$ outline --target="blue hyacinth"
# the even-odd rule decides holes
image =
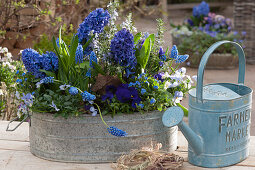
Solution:
[[[189,57],[189,55],[178,55],[177,60],[176,58],[176,63],[182,63],[186,61]]]
[[[90,54],[89,59],[89,63],[90,67],[94,68],[93,63],[93,62],[97,63],[97,58],[94,52],[92,51]]]
[[[85,43],[89,38],[90,32],[92,31],[95,33],[101,33],[104,29],[104,27],[108,24],[110,17],[110,15],[108,11],[101,8],[99,8],[91,12],[79,26],[78,30],[77,28],[77,33],[79,41],[79,43]]]
[[[89,68],[86,74],[87,77],[91,77],[91,69]]]
[[[117,127],[112,126],[108,128],[107,127],[108,132],[113,135],[118,137],[122,137],[127,135],[127,133],[126,132],[122,130],[117,128]]]
[[[41,66],[41,62],[42,58],[40,54],[36,51],[30,48],[28,48],[22,51],[22,60],[25,67],[27,71],[34,75],[36,78],[40,78],[45,77],[45,76],[46,75],[38,70],[42,68]]]
[[[193,7],[193,15],[194,17],[207,16],[210,11],[209,5],[204,1],[203,1],[197,6]]]
[[[77,47],[75,55],[75,59],[76,65],[78,63],[82,63],[83,61],[83,48],[81,44],[80,43]]]
[[[91,94],[92,93],[90,93],[86,91],[85,91],[82,93],[81,94],[83,101],[92,101],[96,99],[96,96]]]
[[[41,81],[41,84],[46,84],[53,83],[54,78],[52,77],[46,77],[42,79],[41,79],[40,83]]]
[[[44,54],[42,54],[42,59],[41,64],[42,62],[42,67],[41,69],[49,71],[57,71],[58,69],[58,59],[57,55],[53,52],[48,52],[48,51]]]
[[[69,92],[71,95],[75,95],[78,94],[78,89],[75,87],[70,87]]]
[[[178,54],[178,50],[176,46],[177,45],[173,45],[170,56],[171,59],[177,59]]]
[[[41,55],[36,51],[32,49],[28,48],[22,51],[22,60],[27,71],[29,72],[37,78],[43,78],[47,75],[39,70],[41,69],[49,71],[57,71],[58,69],[58,58],[54,52],[46,52],[46,53]]]
[[[114,37],[111,41],[111,46],[110,44],[111,52],[111,61],[112,61],[116,64],[120,65],[121,66],[127,67],[131,69],[134,69],[137,63],[136,58],[134,54],[134,43],[133,39],[134,39],[133,35],[126,29],[124,28],[116,33]]]

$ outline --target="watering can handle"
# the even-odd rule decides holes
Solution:
[[[197,75],[197,81],[196,92],[197,100],[202,102],[203,90],[203,83],[204,71],[205,67],[210,55],[212,54],[214,50],[220,46],[220,45],[228,43],[232,44],[235,46],[238,53],[239,59],[239,70],[238,83],[240,84],[244,84],[245,72],[245,56],[244,52],[242,48],[238,43],[230,41],[220,41],[215,43],[204,53],[204,54],[200,62]]]

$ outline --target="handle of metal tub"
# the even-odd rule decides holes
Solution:
[[[17,126],[12,129],[9,129],[10,124],[14,121],[19,120],[19,117],[17,117],[13,119],[9,122],[7,126],[6,131],[14,131],[25,121],[30,117],[28,116],[30,115],[26,114],[23,119]]]
[[[208,60],[210,56],[216,48],[223,44],[229,43],[235,46],[236,49],[238,53],[239,61],[239,70],[238,83],[240,84],[244,84],[245,74],[245,56],[244,52],[242,48],[239,44],[235,42],[229,41],[223,40],[225,41],[220,41],[213,44],[204,54],[200,62],[197,75],[197,81],[196,92],[197,102],[202,102],[203,100],[203,84],[204,70]]]

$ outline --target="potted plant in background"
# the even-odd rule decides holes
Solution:
[[[21,101],[20,114],[30,114],[30,150],[35,155],[46,159],[69,162],[109,162],[114,161],[121,155],[133,149],[151,145],[151,143],[161,143],[164,150],[172,151],[176,149],[177,128],[165,128],[161,121],[162,111],[174,105],[179,105],[184,95],[192,86],[192,79],[186,74],[186,68],[178,68],[179,65],[187,60],[189,56],[179,54],[176,45],[166,51],[162,50],[163,24],[162,20],[158,19],[158,35],[140,32],[136,33],[130,15],[125,22],[117,27],[115,23],[117,15],[116,8],[119,2],[111,2],[106,10],[100,8],[91,12],[80,25],[70,44],[66,44],[61,37],[61,28],[58,39],[53,38],[54,52],[40,53],[32,49],[26,49],[22,51],[22,60],[27,71],[26,73],[19,72],[16,77],[22,80],[18,85],[17,99]]]
[[[235,41],[239,40],[240,44],[244,41],[241,39],[245,37],[244,36],[242,37],[238,34],[236,32],[232,32],[226,35],[222,33],[215,33],[215,34],[208,32],[194,31],[192,35],[188,38],[182,40],[182,42],[179,46],[179,51],[182,52],[184,51],[191,56],[189,59],[187,64],[191,67],[198,67],[201,59],[206,50],[210,45],[210,44],[214,44],[216,42],[225,39],[223,40]],[[235,68],[238,64],[238,58],[237,53],[233,47],[227,44],[216,49],[209,59],[206,66],[207,69],[230,69]],[[195,43],[193,42],[199,42],[199,44]]]
[[[242,44],[245,38],[246,32],[243,32],[240,34],[232,29],[232,20],[221,15],[216,15],[215,13],[211,13],[209,6],[210,5],[203,1],[197,6],[193,6],[193,15],[188,19],[181,25],[177,26],[171,24],[174,29],[170,30],[173,38],[173,43],[177,44],[180,48],[180,52],[186,51],[191,56],[187,63],[192,67],[197,67],[203,54],[205,50],[209,48],[211,44],[221,40],[228,40],[237,42]],[[224,45],[215,51],[216,53],[208,60],[207,68],[216,69],[226,69],[235,68],[238,63],[238,59],[235,52],[232,47],[228,45]]]

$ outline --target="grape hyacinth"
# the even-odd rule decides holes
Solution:
[[[171,59],[177,59],[178,54],[178,50],[176,46],[177,45],[173,45],[170,56]]]
[[[36,88],[39,88],[41,84],[49,84],[54,82],[54,78],[52,77],[46,77],[40,80],[40,81],[36,83]]]
[[[83,61],[83,48],[81,44],[80,43],[77,47],[75,55],[75,63],[77,64],[78,63],[82,63]]]
[[[92,51],[90,54],[89,59],[89,63],[90,67],[94,68],[93,63],[93,62],[97,63],[97,58],[94,52]]]
[[[75,95],[78,94],[78,89],[75,87],[70,87],[69,92],[71,95]]]
[[[85,91],[82,93],[81,94],[83,101],[92,101],[96,99],[96,96],[91,94],[92,93],[90,93],[86,91]]]
[[[54,83],[53,82],[54,78],[52,77],[46,77],[44,78],[40,81],[44,84]]]
[[[118,127],[110,126],[112,127],[108,127],[107,129],[109,133],[115,136],[119,137],[123,137],[127,135],[127,133],[126,132],[122,130],[117,128]]]
[[[176,58],[176,63],[182,63],[186,61],[189,57],[189,55],[178,55],[177,60]]]
[[[104,27],[108,24],[110,17],[110,15],[108,11],[101,8],[99,8],[91,12],[79,26],[78,30],[77,28],[77,33],[79,41],[79,43],[80,43],[84,44],[89,38],[91,31],[94,33],[101,33],[104,29]]]
[[[120,66],[129,67],[130,69],[134,69],[137,63],[136,58],[134,54],[134,43],[133,39],[134,39],[133,35],[126,29],[124,28],[115,34],[114,38],[111,41],[111,46],[110,44],[112,59],[115,64],[119,64]]]

